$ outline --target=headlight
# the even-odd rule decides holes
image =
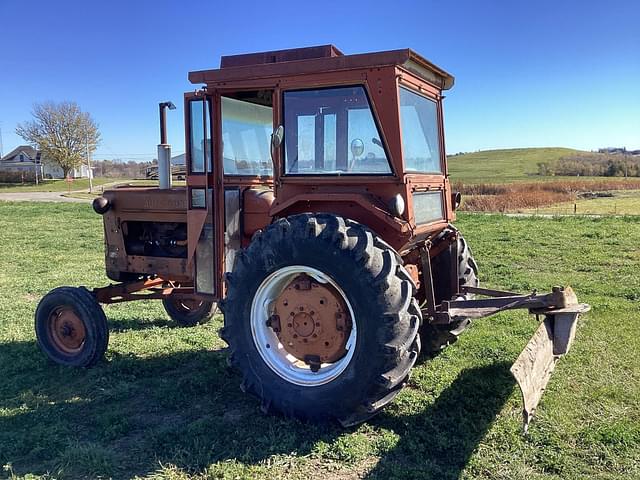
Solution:
[[[442,193],[439,191],[434,191],[432,192],[422,192],[413,194],[413,204],[414,216],[416,224],[424,224],[440,220],[444,218],[443,211],[443,206]]]
[[[403,198],[400,194],[396,194],[389,203],[389,207],[391,212],[397,217],[401,217],[405,210],[405,203]]]

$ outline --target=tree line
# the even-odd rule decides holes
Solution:
[[[624,154],[609,154],[584,152],[568,155],[560,158],[554,161],[538,163],[538,174],[544,176],[593,176],[616,177],[640,177],[640,156]]]
[[[97,177],[120,178],[145,178],[146,174],[147,168],[158,164],[156,160],[149,162],[144,162],[112,160],[94,160],[92,164],[94,175]]]

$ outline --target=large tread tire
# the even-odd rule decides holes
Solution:
[[[459,318],[447,325],[434,325],[425,323],[421,330],[422,345],[424,353],[433,355],[438,353],[450,345],[456,342],[458,338],[471,324],[470,318]],[[464,238],[458,233],[457,241],[458,243],[458,283],[460,287],[465,286],[479,287],[478,267],[471,250]],[[451,250],[447,250],[440,255],[445,255],[444,263],[451,262]],[[453,298],[457,300],[472,299],[473,295],[468,294],[466,295],[458,295]],[[434,278],[435,283],[440,280]]]
[[[65,287],[56,288],[43,297],[39,303],[35,315],[35,330],[38,344],[40,348],[50,360],[61,365],[75,367],[89,367],[94,365],[103,358],[106,351],[109,339],[109,331],[106,317],[101,306],[91,292],[83,287]],[[59,335],[54,334],[52,316],[62,309],[70,309],[81,323],[84,330],[84,339],[81,345],[73,351],[65,350],[60,347]]]
[[[217,306],[215,302],[203,300],[200,301],[197,307],[184,303],[181,298],[175,298],[170,297],[162,299],[162,303],[164,308],[169,317],[182,327],[191,327],[200,324],[206,323],[212,319],[217,310]]]
[[[227,298],[219,305],[224,314],[224,326],[220,335],[229,345],[229,362],[243,374],[241,388],[261,399],[263,411],[280,413],[287,417],[316,422],[336,419],[344,426],[356,425],[375,415],[396,396],[403,386],[420,352],[419,329],[422,317],[415,296],[415,285],[402,265],[401,257],[370,230],[359,223],[329,214],[301,214],[278,220],[254,236],[249,247],[236,256],[233,273],[227,274]],[[323,385],[301,386],[289,382],[274,372],[259,355],[251,333],[251,310],[252,300],[264,279],[277,270],[290,265],[303,265],[317,269],[330,276],[343,290],[354,311],[357,335],[353,357],[340,375]]]

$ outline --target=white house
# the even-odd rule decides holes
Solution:
[[[63,171],[61,167],[46,158],[41,156],[41,153],[32,147],[27,145],[23,145],[16,148],[0,159],[0,172],[10,172],[32,174],[37,170],[39,178],[63,179]],[[73,169],[70,173],[75,178],[88,178],[91,172],[87,165],[82,165],[79,169]]]

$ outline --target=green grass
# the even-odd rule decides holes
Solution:
[[[476,322],[460,341],[432,360],[419,362],[407,387],[381,415],[357,428],[344,430],[332,425],[310,425],[260,414],[259,401],[240,392],[238,374],[227,369],[224,345],[217,335],[221,317],[206,325],[183,329],[170,323],[157,301],[106,306],[111,325],[111,339],[106,361],[89,370],[68,369],[47,363],[35,344],[32,315],[40,297],[56,285],[104,285],[102,223],[87,204],[0,203],[0,476],[60,478],[134,477],[181,479],[325,478],[524,479],[640,479],[640,250],[640,218],[522,218],[461,214],[457,224],[475,250],[484,284],[519,290],[548,289],[556,283],[571,284],[594,311],[582,319],[573,350],[558,364],[528,436],[521,435],[520,395],[507,370],[536,328],[535,320],[523,312],[512,312]]]
[[[531,213],[548,214],[568,214],[597,215],[640,215],[640,190],[620,190],[611,192],[613,197],[600,197],[589,199],[580,199],[574,202],[561,203],[546,207],[527,211]]]
[[[85,178],[79,178],[73,180],[70,185],[66,180],[48,180],[40,181],[39,185],[31,184],[22,185],[18,184],[14,184],[0,183],[0,193],[21,192],[31,191],[36,192],[66,192],[69,188],[73,190],[89,189],[89,179]],[[131,179],[109,178],[98,177],[93,179],[93,186],[95,187],[114,182],[119,183],[132,181]]]
[[[537,175],[539,162],[548,162],[556,160],[563,156],[576,152],[575,149],[559,148],[529,148],[494,150],[481,151],[448,157],[449,172],[453,181],[461,181],[467,183],[506,183],[516,181],[527,181],[548,180],[556,178],[561,179],[575,179],[575,177],[542,177]]]

